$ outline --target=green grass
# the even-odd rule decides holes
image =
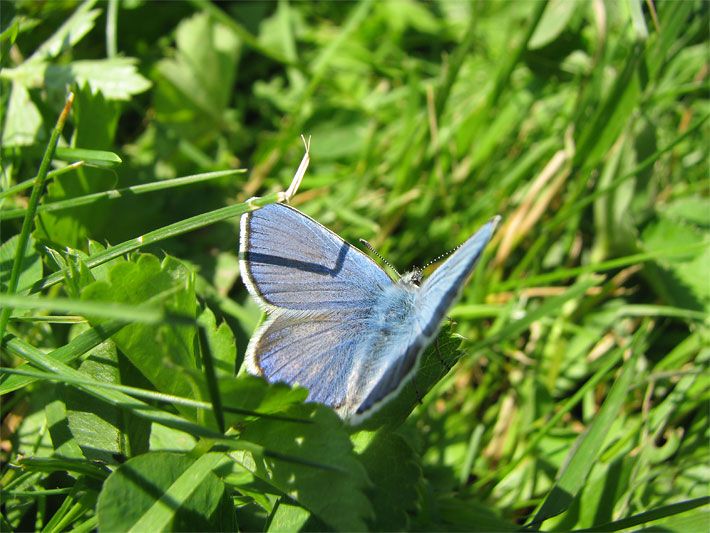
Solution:
[[[706,530],[710,506],[708,361],[709,249],[708,172],[708,6],[702,2],[589,1],[507,2],[213,3],[195,0],[188,3],[17,2],[3,5],[0,38],[2,133],[0,191],[0,412],[3,416],[0,519],[2,530],[318,530],[615,531],[651,528],[682,532]],[[423,264],[458,245],[496,213],[504,219],[436,344],[425,354],[416,377],[384,409],[361,427],[350,428],[325,406],[303,402],[308,392],[238,373],[248,340],[262,316],[238,277],[239,215],[280,199],[304,156],[301,135],[310,136],[310,166],[292,204],[353,243],[365,238],[401,271]]]

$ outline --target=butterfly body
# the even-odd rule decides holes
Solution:
[[[309,389],[308,399],[331,406],[344,418],[355,423],[365,418],[398,392],[415,373],[422,353],[438,332],[443,316],[456,298],[492,233],[496,221],[491,222],[453,254],[421,287],[421,273],[415,270],[394,281],[370,258],[321,225],[293,208],[280,204],[273,204],[241,216],[240,267],[247,289],[266,312],[267,318],[250,340],[245,357],[246,370],[269,380],[301,385]]]

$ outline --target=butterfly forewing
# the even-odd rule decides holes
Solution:
[[[393,283],[387,274],[367,256],[318,223],[294,209],[281,204],[272,204],[241,216],[240,268],[249,292],[262,304],[296,310],[342,310],[363,309],[370,308],[378,291]]]
[[[423,283],[420,294],[421,305],[418,315],[419,323],[425,336],[430,339],[436,334],[444,317],[460,294],[466,280],[475,267],[485,247],[490,240],[500,219],[496,217],[490,221],[464,243],[428,278]]]

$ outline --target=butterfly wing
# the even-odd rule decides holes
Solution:
[[[333,408],[346,418],[353,409],[351,392],[353,375],[362,368],[363,336],[369,334],[364,328],[365,318],[357,313],[307,313],[288,311],[270,316],[250,340],[245,359],[249,372],[265,376],[269,381],[300,385],[309,389],[308,400],[325,404]]]
[[[390,360],[385,368],[359,405],[353,417],[353,421],[363,420],[385,403],[387,398],[395,396],[407,381],[416,373],[421,354],[434,338],[447,311],[459,296],[465,281],[475,267],[485,247],[492,237],[500,218],[495,217],[465,242],[426,280],[417,294],[412,322],[406,330],[401,329],[397,339],[396,358]]]
[[[240,268],[248,290],[269,314],[268,318],[251,338],[245,357],[245,366],[250,373],[264,376],[269,380],[301,385],[309,389],[309,399],[331,406],[347,418],[357,397],[353,395],[354,376],[362,373],[363,367],[371,363],[368,347],[372,340],[370,316],[382,294],[393,289],[394,283],[385,272],[368,257],[323,226],[293,208],[280,204],[273,204],[241,216]]]
[[[241,219],[240,260],[240,270],[248,290],[266,310],[276,307],[295,310],[344,310],[367,309],[371,306],[377,294],[394,283],[387,274],[367,256],[315,221],[293,208],[282,204],[270,204],[258,210],[244,214]]]
[[[441,322],[448,310],[459,297],[467,278],[472,272],[481,256],[484,249],[490,240],[500,219],[498,215],[487,223],[457,249],[422,285],[420,294],[421,304],[418,315],[418,320],[421,330],[421,336],[427,343],[437,334]]]

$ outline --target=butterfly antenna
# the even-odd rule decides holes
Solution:
[[[426,263],[421,269],[423,271],[429,266],[452,254],[457,250],[464,244],[462,243],[457,246],[449,251],[445,253],[440,255],[434,259]]]
[[[359,239],[360,243],[366,247],[375,255],[386,265],[397,274],[397,276],[401,277],[399,273],[395,267],[386,259],[367,241],[363,239]]]

